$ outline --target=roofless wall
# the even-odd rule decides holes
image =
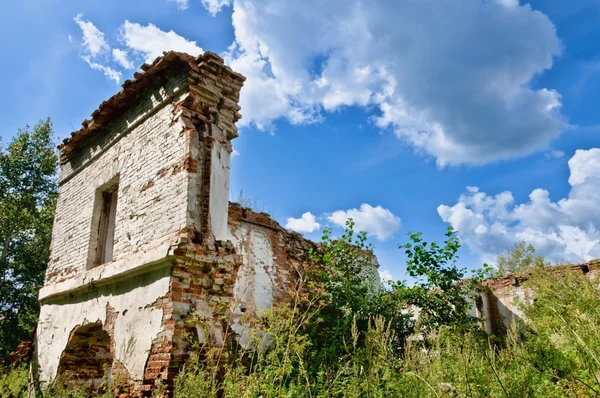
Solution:
[[[42,307],[37,333],[37,357],[40,381],[76,384],[91,391],[100,387],[99,366],[80,366],[74,358],[90,357],[90,363],[106,364],[108,372],[125,380],[132,395],[148,395],[158,379],[170,383],[186,355],[181,318],[201,307],[209,318],[213,318],[213,303],[204,299],[212,295],[229,299],[241,260],[235,253],[227,225],[228,215],[230,140],[237,136],[236,122],[240,117],[237,103],[244,78],[225,66],[222,59],[210,52],[197,57],[170,51],[150,65],[142,65],[143,73],[136,73],[134,80],[125,82],[121,91],[100,105],[83,127],[62,143],[58,201],[52,237],[51,258],[39,297]],[[215,267],[224,272],[221,278],[214,277]],[[96,335],[104,337],[101,345],[95,344]],[[221,280],[232,286],[222,289]],[[182,274],[187,285],[181,287]]]
[[[52,238],[51,255],[44,285],[40,292],[41,313],[37,331],[35,356],[41,383],[57,382],[69,387],[81,387],[90,392],[101,390],[103,377],[110,376],[121,384],[120,396],[150,396],[157,385],[170,394],[175,376],[189,355],[192,341],[217,345],[223,344],[227,332],[243,344],[249,330],[243,319],[249,314],[268,309],[277,301],[285,298],[308,259],[308,251],[315,244],[283,228],[268,216],[228,202],[231,140],[237,136],[236,121],[240,118],[238,100],[244,78],[227,67],[217,55],[208,52],[197,57],[170,51],[150,65],[143,65],[134,80],[125,82],[121,91],[100,105],[83,127],[62,143],[58,201]],[[231,323],[225,326],[220,321],[225,315]]]

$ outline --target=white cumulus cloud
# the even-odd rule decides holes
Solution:
[[[494,195],[489,195],[470,186],[454,206],[440,205],[437,209],[442,219],[459,231],[462,238],[470,248],[481,254],[484,260],[489,261],[518,241],[523,240],[534,245],[540,253],[550,259],[558,259],[576,262],[600,257],[600,202],[597,195],[600,190],[600,149],[595,148],[588,150],[578,150],[568,162],[570,170],[569,184],[571,188],[567,197],[553,202],[548,191],[543,189],[534,189],[529,196],[529,201],[516,205],[512,193],[507,191]]]
[[[352,218],[355,224],[355,231],[365,231],[369,235],[375,236],[380,241],[384,241],[390,238],[396,232],[400,229],[401,224],[401,220],[389,210],[379,206],[374,207],[368,204],[362,203],[359,209],[339,210],[332,213],[328,218],[329,221],[339,226],[344,227],[348,219]]]
[[[521,156],[546,149],[567,125],[561,111],[561,96],[555,90],[531,87],[530,80],[553,65],[553,58],[560,54],[560,43],[554,26],[547,16],[515,0],[465,0],[458,3],[452,0],[407,0],[394,2],[377,0],[202,0],[204,5],[212,15],[229,5],[233,7],[232,21],[235,32],[235,41],[225,58],[233,68],[248,77],[242,92],[241,103],[244,115],[241,124],[252,124],[268,130],[275,119],[286,118],[292,123],[308,123],[322,120],[322,113],[346,106],[356,105],[380,109],[374,122],[383,129],[389,129],[420,152],[435,157],[438,165],[459,164],[480,164],[500,159]]]
[[[287,219],[286,228],[299,232],[306,233],[311,233],[316,230],[320,228],[320,224],[316,221],[316,217],[310,212],[306,212],[299,218],[295,218],[291,217]]]
[[[386,269],[380,269],[378,270],[380,279],[384,282],[389,281],[393,281],[397,279],[395,278],[394,278],[390,271]]]
[[[104,33],[99,30],[92,22],[83,20],[83,16],[80,12],[74,19],[75,21],[82,31],[82,42],[80,46],[81,52],[80,56],[82,60],[86,62],[92,69],[101,71],[108,79],[113,81],[118,84],[121,79],[121,73],[115,69],[101,62],[100,58],[110,50],[110,47],[104,37]],[[69,34],[69,41],[73,40]]]
[[[190,41],[171,30],[166,32],[151,23],[145,26],[137,23],[133,23],[126,20],[121,29],[121,37],[126,46],[131,50],[143,56],[146,62],[153,62],[157,57],[162,56],[163,52],[172,50],[175,51],[185,52],[195,56],[203,53],[202,48],[198,47],[195,41]]]
[[[214,16],[215,15],[222,10],[222,8],[226,7],[231,5],[231,0],[201,0],[203,6],[208,10],[210,14]]]
[[[104,33],[99,30],[92,22],[83,20],[83,14],[80,13],[73,19],[81,29],[83,36],[82,50],[91,57],[95,57],[109,50],[110,48],[104,38]]]
[[[82,58],[92,69],[102,71],[107,78],[113,81],[118,84],[121,80],[121,73],[118,71],[108,66],[92,61],[89,56],[82,56]]]
[[[82,14],[78,14],[74,19],[81,29],[83,34],[83,40],[81,46],[82,53],[81,58],[92,68],[101,71],[110,79],[118,83],[121,79],[122,70],[130,70],[135,68],[135,62],[152,62],[158,57],[163,55],[163,52],[173,50],[198,55],[204,51],[193,41],[187,39],[172,31],[164,31],[152,24],[143,25],[126,20],[120,28],[118,33],[118,37],[125,48],[111,48],[105,39],[105,35],[91,22],[83,19]],[[182,5],[182,1],[177,1]]]
[[[134,66],[133,62],[129,59],[127,51],[119,49],[113,49],[112,52],[113,59],[120,65],[124,68],[127,69],[132,69],[135,67]]]
[[[176,3],[177,7],[182,10],[186,10],[189,6],[189,1],[187,0],[167,0],[170,2]]]

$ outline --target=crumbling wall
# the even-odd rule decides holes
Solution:
[[[194,343],[222,345],[228,337],[243,337],[241,315],[269,309],[276,301],[283,300],[309,259],[307,251],[315,245],[297,234],[284,229],[267,215],[228,202],[231,142],[237,135],[235,123],[240,117],[237,103],[244,78],[227,67],[219,57],[209,52],[197,57],[170,51],[150,65],[145,64],[133,81],[125,81],[122,91],[103,103],[82,128],[62,145],[59,197],[52,239],[51,256],[44,287],[40,290],[41,314],[37,331],[36,356],[41,382],[52,382],[59,373],[97,385],[101,366],[111,361],[110,370],[114,380],[125,384],[123,392],[132,396],[149,396],[159,383],[171,393],[174,379]],[[97,266],[89,261],[94,232],[99,188],[118,178],[118,185],[113,260]],[[77,367],[86,347],[99,354],[90,366]]]
[[[233,243],[237,250],[243,257],[243,264],[239,271],[237,279],[240,284],[235,286],[241,300],[247,300],[249,304],[258,309],[270,308],[273,301],[282,299],[289,288],[293,287],[299,273],[308,265],[310,249],[317,250],[317,244],[292,231],[286,230],[266,213],[253,211],[236,203],[229,203],[229,226],[233,239]],[[251,289],[242,289],[242,285],[246,283]]]
[[[82,326],[91,323],[101,323],[111,339],[112,355],[118,363],[122,364],[131,380],[141,382],[144,378],[147,357],[154,340],[160,337],[165,319],[168,315],[162,307],[169,294],[171,279],[171,266],[168,262],[153,271],[114,283],[108,283],[83,291],[76,295],[68,295],[49,300],[42,305],[37,334],[37,362],[39,369],[39,379],[43,382],[54,381],[61,356],[72,333]],[[79,369],[69,369],[78,373]]]
[[[270,309],[274,302],[285,299],[288,290],[296,282],[298,271],[308,265],[308,250],[316,245],[298,234],[284,229],[265,213],[258,213],[234,203],[228,203],[228,234],[233,240],[212,240],[200,243],[195,241],[196,231],[190,227],[187,232],[188,238],[182,238],[182,242],[174,252],[175,264],[172,271],[169,308],[165,310],[164,337],[155,340],[150,353],[142,390],[144,394],[149,394],[152,387],[158,383],[164,385],[167,391],[172,391],[173,381],[180,368],[188,357],[193,346],[206,344],[220,346],[229,338],[235,338],[244,345],[246,327],[241,320],[242,316]]]
[[[526,286],[527,275],[519,276],[513,275],[509,275],[500,279],[484,281],[481,292],[478,299],[473,304],[470,313],[474,316],[480,318],[484,329],[488,334],[494,334],[498,336],[504,336],[514,323],[524,318],[521,306],[525,304],[531,303],[534,298],[533,294]],[[548,272],[559,269],[569,269],[573,272],[580,272],[584,274],[589,278],[597,278],[600,274],[600,265],[597,259],[584,264],[568,266],[549,267]]]
[[[181,73],[160,86],[149,87],[123,115],[104,127],[103,131],[90,139],[63,161],[59,182],[60,186],[52,237],[51,256],[46,275],[46,283],[58,282],[79,273],[85,272],[88,267],[88,251],[95,227],[92,223],[95,202],[98,188],[118,176],[119,182],[113,257],[113,263],[126,263],[131,268],[135,263],[142,264],[166,256],[179,230],[186,226],[187,208],[186,173],[182,173],[186,166],[184,162],[187,151],[181,123],[174,123],[173,100],[177,101],[183,94],[181,90],[185,81],[185,75]]]
[[[229,224],[234,246],[243,259],[242,263],[238,271],[233,289],[234,301],[232,309],[233,321],[232,327],[239,337],[241,344],[246,344],[248,340],[248,329],[241,319],[244,315],[260,313],[270,309],[274,303],[285,299],[289,290],[294,288],[298,276],[308,264],[310,248],[316,249],[316,245],[299,234],[285,229],[265,213],[258,212],[243,207],[236,203],[229,203]]]
[[[135,73],[135,81],[125,81],[122,91],[103,103],[82,128],[63,143],[58,202],[49,264],[45,284],[40,293],[41,317],[37,333],[37,357],[40,381],[49,382],[56,378],[59,362],[63,374],[98,381],[98,367],[75,369],[80,349],[86,346],[87,327],[101,327],[110,340],[113,376],[121,375],[133,396],[149,396],[155,383],[165,383],[169,389],[174,377],[188,353],[187,326],[184,321],[197,312],[213,326],[210,336],[198,336],[210,343],[221,340],[219,319],[233,299],[232,289],[241,260],[228,240],[231,236],[227,224],[230,142],[237,134],[239,92],[244,79],[223,64],[223,60],[211,53],[195,57],[170,51],[150,65],[142,65],[143,73]],[[99,191],[118,180],[118,196],[112,261],[97,266],[89,261],[96,225]],[[108,355],[97,362],[107,361]]]
[[[187,158],[190,165],[188,176],[188,217],[186,225],[196,234],[193,241],[209,243],[231,239],[227,225],[228,219],[227,213],[228,209],[230,164],[232,149],[231,142],[238,134],[235,124],[241,117],[238,104],[240,91],[245,78],[224,65],[224,61],[215,54],[205,53],[197,63],[191,63],[187,79],[189,87],[189,95],[176,103],[177,114],[185,128],[184,135],[188,149]]]
[[[79,327],[71,332],[68,343],[61,355],[58,370],[58,378],[57,382],[61,384],[64,389],[75,388],[84,389],[87,393],[92,394],[100,392],[103,387],[106,372],[112,366],[114,359],[111,347],[111,339],[106,330],[103,329],[103,323],[99,322],[88,323]]]

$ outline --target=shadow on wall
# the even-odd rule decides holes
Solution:
[[[140,79],[146,94],[142,95],[132,89],[130,93],[124,89],[100,106],[104,106],[103,110],[97,114],[92,113],[93,120],[91,126],[87,120],[82,123],[83,128],[80,132],[87,128],[94,132],[100,131],[94,126],[101,126],[102,134],[95,134],[84,147],[79,149],[76,154],[69,156],[71,170],[77,170],[93,157],[110,146],[128,132],[150,117],[164,105],[168,103],[170,98],[174,96],[181,87],[177,84],[166,84],[166,79],[158,79],[150,84],[149,77],[143,75]],[[105,117],[118,122],[113,121],[103,126]],[[179,84],[179,78],[174,81]],[[132,102],[136,105],[131,106]]]
[[[506,336],[507,332],[515,323],[524,318],[524,316],[521,306],[532,303],[534,299],[532,291],[522,284],[529,278],[529,274],[525,274],[521,276],[509,275],[500,279],[490,280],[484,281],[482,285],[484,289],[475,303],[476,310],[473,312],[478,318],[482,319],[482,323],[487,333],[502,337]],[[580,272],[589,278],[594,278],[600,275],[600,260],[592,260],[586,263],[574,265],[558,265],[546,268],[548,272],[553,272],[566,269],[572,272]]]
[[[492,333],[498,336],[505,336],[513,323],[514,323],[523,317],[512,295],[514,289],[509,289],[498,292],[491,291],[487,293],[490,310],[488,317],[491,330]]]

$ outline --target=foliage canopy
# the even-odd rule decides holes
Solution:
[[[57,190],[56,171],[58,158],[53,140],[53,129],[49,119],[38,122],[33,128],[27,126],[19,131],[5,148],[0,148],[0,357],[6,356],[22,339],[28,338],[37,321],[38,312],[37,291],[42,282],[49,255],[50,238]]]
[[[503,253],[499,254],[496,259],[496,266],[490,268],[489,277],[492,278],[500,278],[510,274],[522,275],[536,267],[541,267],[548,265],[544,258],[537,253],[534,246],[524,241],[518,241],[514,246]]]

